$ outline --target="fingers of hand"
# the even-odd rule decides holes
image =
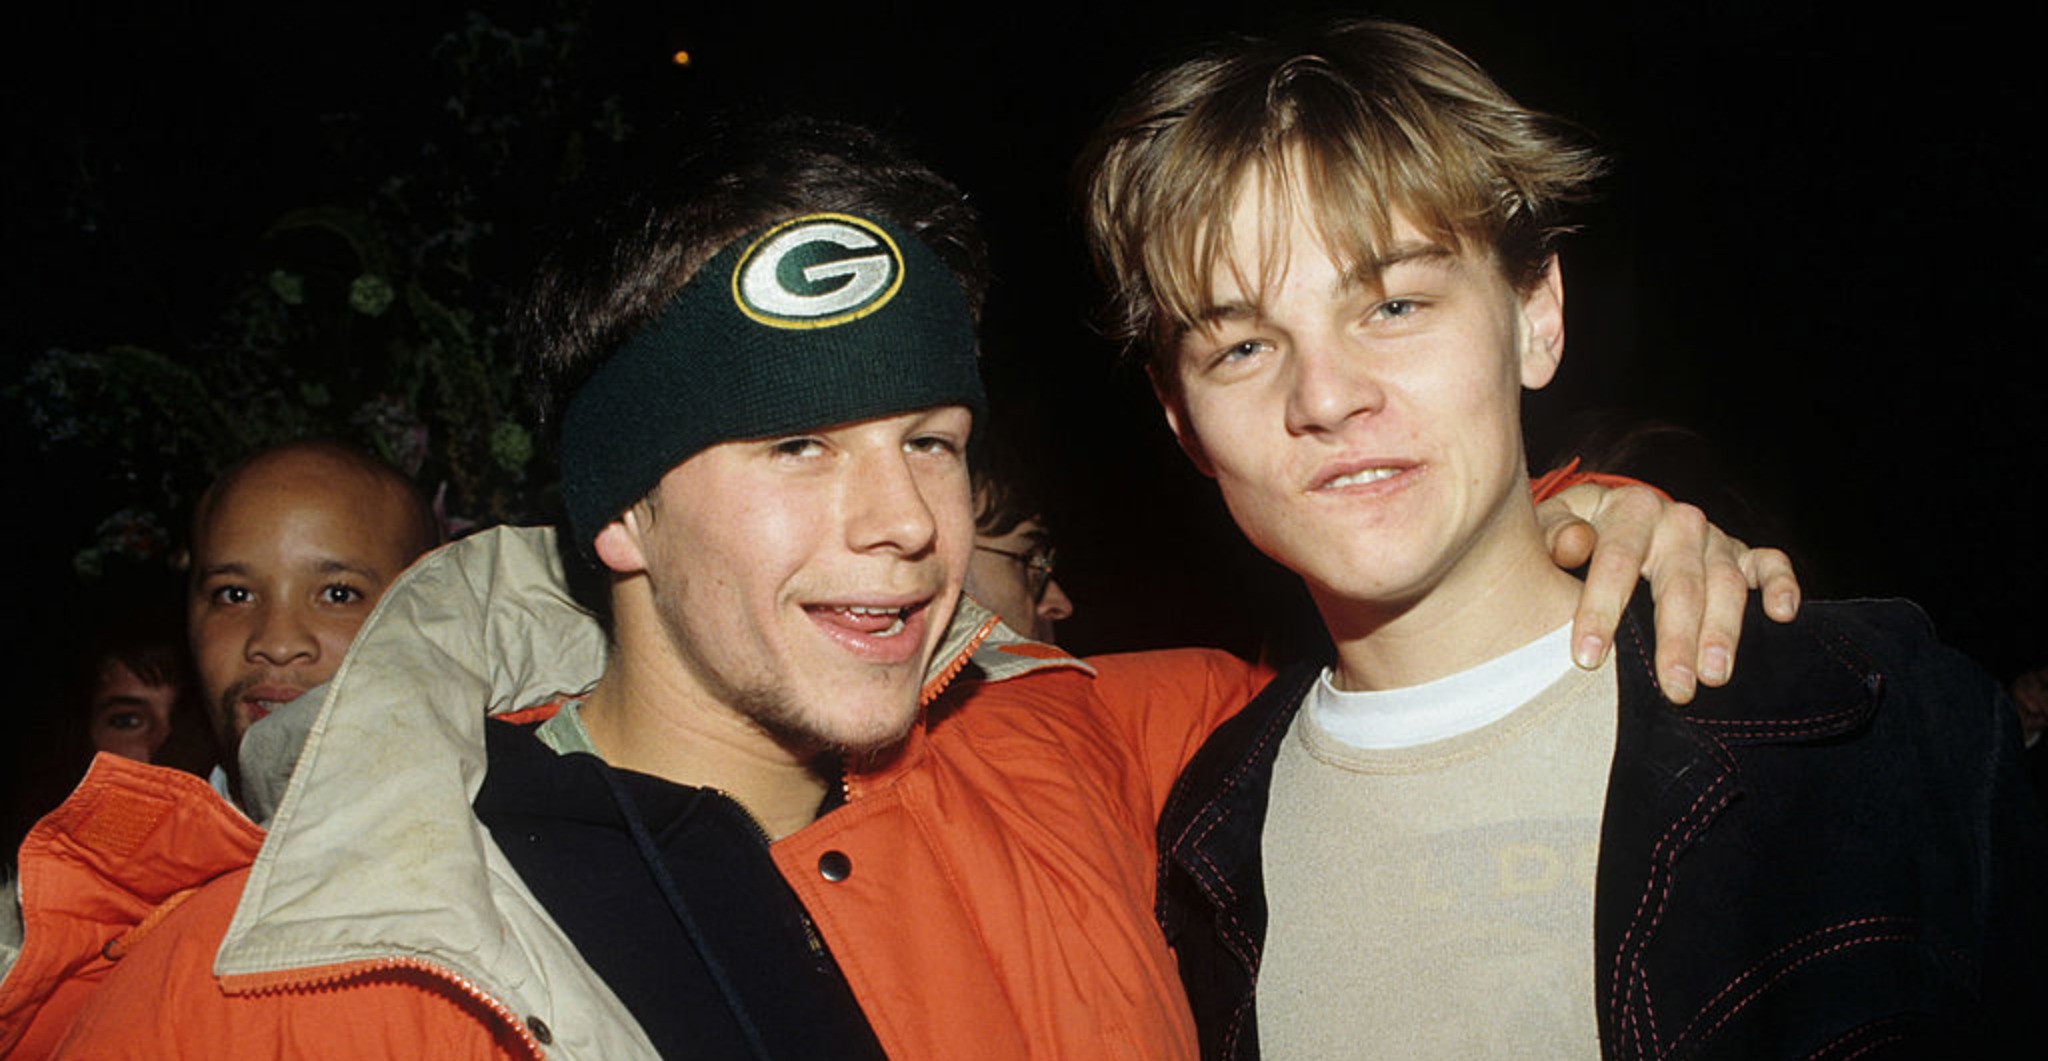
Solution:
[[[1656,654],[1659,685],[1673,703],[1685,704],[1693,698],[1703,665],[1701,635],[1711,601],[1708,574],[1717,550],[1731,554],[1725,536],[1709,524],[1696,506],[1675,503],[1662,508],[1644,571],[1656,603]],[[1724,670],[1731,649],[1728,640],[1720,638],[1713,641],[1715,666]]]
[[[1573,644],[1574,660],[1583,668],[1597,666],[1611,643],[1621,615],[1645,566],[1662,502],[1655,494],[1641,487],[1610,491],[1592,521],[1598,537],[1593,544],[1580,604],[1574,619]]]
[[[1704,574],[1705,598],[1697,671],[1701,681],[1710,686],[1724,685],[1733,673],[1737,645],[1740,639],[1750,584],[1730,554],[1709,560]]]
[[[1802,597],[1802,591],[1788,555],[1781,550],[1769,548],[1744,549],[1740,558],[1740,565],[1749,587],[1761,590],[1764,609],[1767,615],[1779,622],[1788,622],[1797,616]]]
[[[1576,569],[1586,564],[1593,553],[1598,535],[1592,525],[1575,517],[1565,517],[1545,527],[1546,541],[1553,561],[1561,568]]]

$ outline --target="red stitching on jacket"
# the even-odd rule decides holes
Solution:
[[[1794,720],[1718,720],[1694,717],[1692,721],[1734,739],[1806,735],[1833,726],[1867,712],[1869,702],[1875,699],[1882,687],[1883,679],[1875,664],[1860,646],[1832,628],[1826,628],[1814,634],[1814,640],[1835,663],[1843,668],[1864,692],[1864,698],[1848,706],[1826,714]]]
[[[1861,704],[1827,714],[1792,720],[1757,720],[1753,719],[1723,720],[1692,718],[1695,723],[1725,736],[1734,737],[1789,735],[1818,732],[1835,727],[1840,721],[1852,718],[1864,712]]]
[[[1223,1041],[1225,1056],[1235,1053],[1242,1034],[1246,1014],[1255,1004],[1258,972],[1262,961],[1261,947],[1255,946],[1241,919],[1233,913],[1239,894],[1211,857],[1201,853],[1202,842],[1224,821],[1220,815],[1208,815],[1205,823],[1198,816],[1162,852],[1162,868],[1169,860],[1171,853],[1190,850],[1199,856],[1198,863],[1206,872],[1206,879],[1198,876],[1194,882],[1215,909],[1222,941],[1247,966],[1253,988],[1232,1012]],[[1275,719],[1263,726],[1252,748],[1222,780],[1219,793],[1238,787],[1268,746],[1290,727]],[[1290,691],[1297,711],[1307,690],[1307,682]],[[1161,811],[1162,820],[1178,808],[1178,799],[1171,799]],[[1165,872],[1160,875],[1160,903],[1164,902]],[[1295,712],[1285,712],[1290,723]],[[1219,894],[1230,901],[1219,901]]]
[[[1671,858],[1663,854],[1668,847],[1675,848],[1689,842],[1703,827],[1707,818],[1724,806],[1731,796],[1725,775],[1701,793],[1680,819],[1661,837],[1651,854],[1652,870],[1629,926],[1625,931],[1617,951],[1616,966],[1610,986],[1614,1007],[1622,1007],[1621,969],[1630,951],[1630,941],[1650,904],[1651,892],[1658,891],[1656,910],[1644,932],[1646,937],[1661,915],[1669,896]],[[1654,1005],[1647,982],[1642,981],[1643,1008],[1646,1019],[1655,1024]],[[1690,823],[1677,845],[1672,844],[1673,834],[1681,824]],[[1700,814],[1703,805],[1718,792],[1719,796],[1706,814]],[[1643,1049],[1639,1032],[1636,1046],[1640,1053]],[[1615,1021],[1623,1023],[1618,1012]]]
[[[1818,951],[1788,965],[1749,994],[1744,1000],[1733,1007],[1700,1036],[1701,1040],[1709,1039],[1729,1020],[1757,998],[1770,986],[1804,965],[1821,958],[1851,947],[1880,942],[1901,942],[1911,940],[1914,936],[1902,933],[1894,935],[1870,936],[1844,941]]]
[[[1723,998],[1734,992],[1747,980],[1786,954],[1803,947],[1821,937],[1864,926],[1880,924],[1908,924],[1912,919],[1883,916],[1873,916],[1843,922],[1812,931],[1780,946],[1754,963],[1745,971],[1728,982],[1723,988],[1701,1005],[1692,1021],[1679,1034],[1673,1043],[1685,1040],[1691,1033],[1692,1027],[1704,1015],[1716,1007]]]
[[[1281,736],[1290,727],[1278,723],[1277,719],[1264,727],[1251,750],[1226,777],[1222,787],[1225,791],[1234,789],[1251,770],[1251,764],[1261,758],[1264,749]],[[1232,930],[1231,934],[1242,949],[1241,956],[1251,965],[1255,986],[1258,958],[1249,945],[1250,937],[1239,918],[1228,912],[1229,908],[1216,900],[1219,892],[1207,881],[1197,880],[1197,884],[1217,907],[1219,913]],[[1180,836],[1172,848],[1179,851],[1186,842],[1199,850],[1202,841],[1222,823],[1221,817],[1212,815],[1198,834],[1192,832],[1194,822]],[[1237,892],[1211,858],[1204,855],[1199,861],[1216,883],[1221,885],[1222,892],[1234,902],[1237,898]],[[1298,710],[1299,697],[1294,700]]]

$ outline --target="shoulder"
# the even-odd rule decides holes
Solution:
[[[1088,662],[1095,668],[1097,693],[1113,706],[1127,702],[1146,702],[1164,695],[1178,697],[1182,703],[1196,702],[1217,707],[1216,714],[1233,712],[1244,705],[1273,674],[1269,667],[1246,662],[1228,653],[1212,649],[1170,649],[1089,657]]]
[[[1939,641],[1933,621],[1916,603],[1903,599],[1875,599],[1813,603],[1803,608],[1799,623],[1809,624],[1815,636],[1827,645],[1853,654],[1881,670],[1897,671],[1922,667],[1976,669],[1966,657]],[[1745,631],[1775,625],[1752,617]]]
[[[1778,624],[1754,609],[1746,619],[1732,689],[1760,685],[1781,687],[1813,673],[1830,673],[1849,678],[1888,702],[1907,695],[1966,696],[1981,700],[1994,696],[1995,684],[1971,659],[1938,641],[1932,620],[1914,603],[1903,599],[1809,602],[1792,624]]]
[[[1910,600],[1827,602],[1815,606],[1812,618],[1827,649],[1865,669],[1880,705],[1879,723],[1908,730],[1915,741],[1972,750],[1972,754],[2017,741],[2017,717],[1996,680],[1970,657],[1940,641],[1930,618]]]
[[[1271,676],[1270,670],[1215,649],[1176,649],[1105,655],[1078,660],[1047,647],[1048,657],[1013,666],[1004,674],[979,669],[949,690],[943,712],[970,705],[983,716],[1002,710],[994,705],[1020,705],[1057,713],[1077,710],[1092,719],[1114,718],[1130,721],[1154,715],[1203,720],[1207,726],[1241,708]]]
[[[1085,665],[1051,668],[1004,680],[963,682],[954,698],[934,714],[929,730],[933,753],[948,760],[952,748],[973,748],[975,759],[1000,763],[1012,779],[1024,772],[1024,763],[1039,763],[1073,786],[1091,778],[1115,786],[1149,815],[1188,759],[1220,722],[1239,711],[1264,681],[1269,672],[1220,651],[1171,650],[1090,658]]]
[[[1618,663],[1624,703],[1660,704],[1732,743],[1792,743],[1834,739],[1865,730],[1911,740],[1928,734],[1948,743],[1988,744],[2002,739],[2000,728],[2012,720],[2000,703],[1996,683],[1971,660],[1939,642],[1925,612],[1904,599],[1807,603],[1793,623],[1774,623],[1753,606],[1745,621],[1731,681],[1721,688],[1702,688],[1697,700],[1683,708],[1670,708],[1656,690],[1650,666],[1650,618],[1635,607],[1616,644],[1625,651]]]
[[[1186,765],[1181,778],[1181,790],[1188,792],[1207,792],[1236,785],[1247,777],[1262,776],[1271,762],[1279,740],[1325,667],[1319,660],[1294,664],[1269,678],[1241,711],[1223,723],[1204,741]]]
[[[271,984],[252,977],[231,987],[213,972],[214,959],[241,897],[249,871],[240,870],[198,888],[161,917],[140,927],[108,949],[116,964],[83,1009],[55,1056],[105,1058],[253,1056],[333,1057],[432,1056],[443,1059],[503,1057],[508,1053],[506,1038],[480,1006],[431,975],[408,969],[373,970],[349,967],[284,969]]]
[[[123,1057],[144,1055],[152,1048],[167,1049],[162,1037],[175,1028],[178,1032],[202,1030],[221,1002],[210,967],[235,910],[248,875],[245,867],[170,898],[149,918],[107,944],[102,953],[112,964],[100,985],[82,1007],[59,1055]]]

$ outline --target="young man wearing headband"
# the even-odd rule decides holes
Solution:
[[[1682,710],[1653,681],[1641,609],[1630,610],[1608,667],[1574,669],[1566,637],[1580,587],[1550,563],[1526,489],[1518,403],[1555,373],[1564,348],[1563,291],[1555,250],[1564,205],[1579,200],[1601,163],[1559,123],[1518,106],[1468,59],[1426,32],[1391,23],[1348,23],[1299,41],[1236,41],[1144,80],[1111,112],[1087,157],[1089,230],[1128,337],[1143,345],[1166,418],[1254,544],[1304,579],[1336,645],[1336,658],[1289,670],[1209,740],[1177,785],[1161,824],[1161,919],[1174,946],[1208,1058],[2012,1056],[2022,1021],[2047,987],[2042,828],[2015,771],[2013,726],[1992,682],[1931,640],[1924,617],[1904,604],[1811,605],[1796,625],[1750,629],[1743,673]]]
[[[34,906],[20,970],[47,976],[55,954],[80,954],[65,985],[88,993],[63,1048],[93,1057],[243,1052],[300,1056],[1192,1057],[1194,1028],[1151,913],[1153,829],[1165,790],[1202,735],[1251,695],[1260,675],[1217,653],[1166,653],[1085,663],[1007,632],[960,592],[975,529],[965,450],[984,398],[973,358],[982,248],[957,190],[857,129],[790,120],[728,133],[627,200],[545,272],[527,311],[558,394],[570,550],[598,562],[609,633],[571,599],[551,534],[502,528],[441,549],[389,591],[324,694],[296,764],[266,836],[221,808],[172,836],[156,820],[189,813],[169,778],[116,768],[87,779],[97,813],[45,824],[45,845],[119,841],[131,861],[181,859],[197,892],[125,893],[113,916],[59,918]],[[0,998],[1,1036],[35,1019],[11,977]]]

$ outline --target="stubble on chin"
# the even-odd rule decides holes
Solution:
[[[737,691],[729,702],[736,711],[780,745],[806,758],[848,758],[864,756],[881,751],[900,742],[907,733],[916,716],[915,707],[902,711],[901,721],[882,732],[854,734],[830,733],[783,688],[758,687]]]
[[[830,704],[807,707],[789,685],[768,675],[753,675],[751,684],[725,683],[711,667],[694,668],[715,700],[799,758],[816,761],[862,756],[881,751],[901,742],[916,718],[915,688],[907,692],[902,712],[881,732],[835,733],[825,723],[833,711]],[[656,582],[653,586],[655,616],[677,659],[694,659],[692,635],[684,619],[683,586]]]
[[[230,683],[212,707],[212,723],[216,742],[225,753],[237,747],[247,726],[241,713],[241,700],[248,690],[258,684],[258,678],[254,676],[245,676]]]

